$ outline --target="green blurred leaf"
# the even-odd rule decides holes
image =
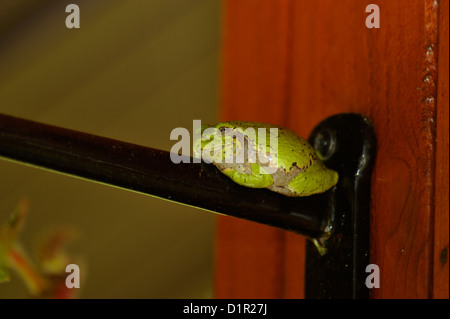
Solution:
[[[28,201],[24,199],[19,204],[9,217],[7,222],[0,226],[0,283],[10,280],[10,274],[8,262],[7,262],[9,250],[10,250],[18,235],[23,225],[24,221],[28,208]]]
[[[8,221],[6,225],[4,225],[5,229],[8,233],[8,239],[15,240],[23,226],[24,222],[28,209],[28,200],[24,199],[23,199],[9,217]]]
[[[0,283],[7,282],[10,280],[10,275],[8,267],[6,265],[2,265],[1,267],[0,265]]]
[[[7,263],[7,250],[5,246],[4,246],[2,242],[0,242],[0,283],[4,282],[9,281],[10,277],[9,269]]]

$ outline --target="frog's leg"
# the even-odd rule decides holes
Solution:
[[[243,186],[254,188],[264,188],[269,187],[273,182],[273,177],[269,174],[260,174],[260,167],[257,163],[252,163],[251,166],[252,173],[250,174],[241,173],[234,169],[227,169],[222,172],[229,177],[235,182]]]
[[[288,183],[288,188],[299,196],[307,196],[311,195],[325,192],[336,184],[338,180],[338,173],[333,170],[327,168],[321,161],[317,161],[314,165],[310,167],[305,171],[299,174],[293,179]]]

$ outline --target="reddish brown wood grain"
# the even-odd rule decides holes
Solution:
[[[429,298],[443,289],[432,281],[444,278],[449,265],[436,269],[437,252],[448,244],[448,226],[440,228],[441,221],[448,217],[448,195],[442,195],[441,190],[448,186],[448,178],[435,182],[435,167],[448,171],[448,138],[435,142],[437,122],[438,138],[448,132],[448,120],[443,122],[441,117],[448,113],[448,81],[440,80],[439,85],[442,92],[447,92],[447,103],[439,94],[439,106],[446,102],[447,110],[440,107],[437,119],[438,52],[446,51],[438,41],[439,2],[432,0],[388,1],[330,0],[314,1],[242,1],[230,0],[225,2],[225,22],[223,85],[223,118],[267,121],[288,126],[307,137],[312,128],[328,115],[341,112],[360,112],[372,118],[378,137],[378,154],[373,179],[371,223],[371,262],[379,265],[381,274],[381,287],[372,292],[372,298]],[[304,261],[303,238],[253,224],[225,219],[219,221],[217,269],[217,296],[222,297],[301,297],[303,286],[302,276],[304,269],[297,264]],[[370,2],[379,5],[381,17],[381,29],[369,29],[365,27],[366,7]],[[434,245],[435,229],[441,233],[439,247]],[[435,205],[443,208],[435,216]],[[448,3],[440,5],[448,11]],[[436,159],[436,146],[440,157]]]
[[[276,124],[285,124],[287,108],[290,55],[288,44],[292,30],[289,21],[291,17],[292,1],[268,1],[249,0],[245,1],[227,1],[224,8],[225,26],[223,43],[225,48],[223,55],[222,111],[220,116],[224,120],[245,120],[269,122]],[[304,241],[303,237],[273,228],[231,218],[224,217],[219,219],[216,266],[216,298],[298,298],[303,296],[304,251]]]
[[[373,178],[371,238],[371,262],[378,264],[381,272],[381,288],[373,291],[373,298],[390,298],[431,297],[432,260],[434,143],[435,115],[436,104],[437,8],[432,1],[408,1],[408,7],[402,1],[376,1],[380,8],[381,29],[366,29],[365,24],[365,8],[371,1],[329,1],[296,2],[294,51],[292,85],[292,122],[301,121],[305,135],[317,121],[330,114],[340,112],[359,112],[371,117],[375,125],[378,141],[378,157]]]
[[[437,122],[436,155],[435,212],[434,258],[433,289],[433,296],[436,298],[449,298],[449,263],[448,259],[449,249],[449,90],[449,41],[449,1],[441,1],[439,12],[439,54],[438,73]]]

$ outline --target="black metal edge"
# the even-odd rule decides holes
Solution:
[[[324,160],[327,166],[338,171],[340,179],[333,191],[327,194],[331,203],[331,231],[330,236],[326,242],[327,253],[321,257],[313,243],[308,242],[306,251],[305,298],[352,298],[364,299],[369,297],[369,290],[364,283],[367,275],[365,270],[370,261],[370,198],[371,176],[376,154],[376,140],[373,125],[368,118],[359,114],[348,113],[336,115],[326,119],[317,126],[312,133],[309,140],[324,156]]]

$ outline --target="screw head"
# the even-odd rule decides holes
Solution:
[[[321,160],[326,160],[330,159],[335,152],[336,148],[336,137],[335,132],[328,129],[325,129],[318,132],[314,138],[313,146],[318,154]]]

